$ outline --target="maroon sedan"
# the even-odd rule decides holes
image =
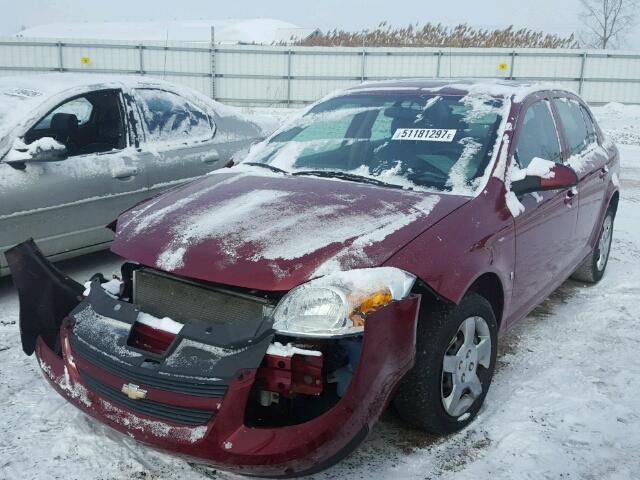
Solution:
[[[425,431],[444,434],[462,429],[476,417],[491,384],[499,335],[528,313],[570,276],[587,283],[600,281],[606,268],[619,196],[617,148],[606,140],[585,103],[572,93],[536,85],[505,82],[410,80],[360,86],[323,100],[250,151],[244,162],[139,204],[119,217],[112,251],[125,259],[120,276],[109,280],[98,274],[82,287],[47,263],[31,241],[6,252],[20,296],[22,345],[27,354],[35,353],[47,378],[59,393],[91,416],[147,444],[225,469],[258,476],[303,475],[326,468],[357,448],[391,400],[405,421]]]

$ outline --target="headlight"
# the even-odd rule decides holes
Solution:
[[[293,289],[280,301],[273,314],[274,328],[279,333],[300,336],[324,337],[359,333],[363,331],[367,315],[392,301],[407,298],[415,281],[415,276],[396,268],[387,267],[340,272],[316,279]]]

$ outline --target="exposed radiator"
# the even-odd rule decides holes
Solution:
[[[143,311],[159,318],[168,317],[181,323],[185,323],[194,320],[217,324],[231,324],[252,319],[261,319],[264,315],[263,310],[267,302],[260,298],[225,290],[218,289],[148,269],[142,269],[134,271],[134,281],[133,300]]]

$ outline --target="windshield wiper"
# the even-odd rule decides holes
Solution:
[[[266,168],[277,173],[289,174],[289,172],[274,166],[268,164],[256,162],[241,162],[245,165],[256,166]]]
[[[388,183],[373,178],[350,173],[338,171],[324,170],[309,170],[305,171],[293,172],[292,175],[300,176],[301,175],[307,175],[328,178],[336,178],[361,183],[365,183],[385,187],[403,189],[404,187],[400,185]]]

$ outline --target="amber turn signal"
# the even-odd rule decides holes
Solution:
[[[376,292],[368,296],[361,302],[359,306],[354,309],[350,315],[350,318],[355,326],[363,326],[367,314],[374,311],[379,308],[384,306],[391,302],[393,298],[392,294],[389,289],[385,289]]]

